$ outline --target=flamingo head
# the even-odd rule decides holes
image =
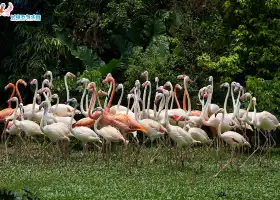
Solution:
[[[229,87],[229,83],[227,82],[223,83],[220,85],[220,88],[227,87]]]
[[[108,96],[108,93],[104,91],[100,90],[98,92],[99,97],[100,96]]]
[[[141,86],[141,84],[139,80],[136,80],[135,83],[135,87],[139,89]]]
[[[103,108],[101,107],[97,107],[93,109],[93,112],[98,111],[103,111]]]
[[[76,75],[72,74],[74,73],[68,72],[67,72],[65,76],[66,77],[76,78]]]
[[[69,103],[73,102],[76,108],[78,105],[77,99],[76,98],[72,98],[70,99],[65,103],[67,104],[71,104]]]
[[[117,88],[116,86],[116,91],[120,90],[118,89],[123,89],[124,85],[123,87],[123,84],[118,84]]]
[[[39,110],[41,110],[43,107],[45,111],[46,109],[47,111],[48,106],[48,102],[47,101],[43,101],[39,106]]]
[[[51,97],[52,101],[54,99],[58,99],[59,98],[58,94],[53,94]]]
[[[163,87],[166,88],[170,87],[171,89],[172,85],[170,81],[167,81],[164,85]]]
[[[210,81],[208,82],[212,82],[213,80],[213,76],[210,76],[208,80]]]
[[[184,82],[186,82],[190,84],[193,82],[189,77],[190,76],[184,76]]]
[[[41,102],[41,98],[40,94],[36,94],[36,99],[38,100],[38,104],[42,103]]]
[[[181,85],[177,83],[175,86],[176,89],[182,90],[183,89]]]
[[[183,75],[179,75],[178,74],[177,79],[183,79],[187,76],[184,74]]]
[[[6,8],[6,4],[5,3],[1,3],[0,6],[0,8],[4,10]]]
[[[239,91],[243,88],[240,83],[235,83],[234,92],[238,92]]]
[[[8,103],[14,101],[12,102],[18,101],[18,98],[17,97],[13,97],[9,99],[8,102]]]
[[[23,84],[26,88],[27,84],[23,79],[19,79],[16,84]]]
[[[128,99],[134,98],[134,94],[128,94],[127,96],[127,100]]]
[[[164,97],[163,93],[157,93],[155,97],[154,104],[157,104],[158,103],[161,98],[162,100],[163,95]]]
[[[247,92],[248,93],[243,94],[239,99],[239,101],[243,103],[245,100],[246,99],[249,97],[251,97],[251,94]]]
[[[104,80],[101,82],[104,84],[109,82],[113,82],[114,80],[114,79],[111,74],[108,74]]]
[[[155,82],[158,83],[159,82],[159,78],[157,77],[155,77]]]
[[[43,88],[42,88],[37,92],[40,94],[45,93],[43,92],[47,92],[50,93],[50,89],[47,87]]]
[[[96,84],[94,82],[90,82],[87,87],[88,91],[93,90],[96,88]]]
[[[146,87],[146,86],[150,85],[150,81],[145,81],[142,85],[142,87]]]
[[[45,78],[49,78],[47,77],[52,76],[52,72],[50,71],[46,71],[44,75],[42,76]]]
[[[33,79],[30,83],[30,85],[33,85],[37,83],[37,79]]]
[[[221,108],[213,114],[215,114],[215,118],[216,117],[218,113],[224,113],[224,109],[222,108]]]
[[[8,83],[5,87],[4,89],[7,90],[12,87],[14,87],[14,84],[12,83]]]
[[[253,96],[252,101],[255,106],[257,104],[256,99],[256,97],[254,97]]]
[[[148,71],[143,71],[145,72],[141,73],[141,76],[148,77]]]

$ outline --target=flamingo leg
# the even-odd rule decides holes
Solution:
[[[256,134],[257,134],[255,141],[256,139],[255,146],[258,148],[255,148],[255,149],[249,157],[245,160],[241,166],[242,168],[248,160],[260,149],[259,140],[259,133],[258,130]],[[258,146],[257,144],[258,142]]]
[[[234,147],[232,150],[232,154],[230,159],[229,159],[228,163],[227,163],[221,168],[223,169],[219,169],[221,170],[213,176],[216,177],[226,168],[227,168],[228,165],[232,162],[234,155],[234,151],[235,153],[234,149],[235,151]]]
[[[1,141],[4,142],[4,138],[6,133],[6,129],[8,125],[8,122],[10,121],[6,121],[4,126],[3,131],[1,135]]]
[[[268,136],[269,140],[269,146],[267,152],[261,157],[260,161],[261,163],[261,161],[268,153],[268,156],[271,150],[276,144],[276,143],[273,137],[269,131],[268,135],[269,134]],[[273,145],[271,145],[271,139],[273,141]]]
[[[259,132],[261,132],[263,136],[264,136],[266,140],[264,144],[262,149],[261,149],[259,163],[260,168],[262,163],[262,159],[261,155],[265,147],[268,142],[268,139],[266,135],[265,136],[265,132],[264,134],[260,129]]]
[[[5,142],[5,147],[6,157],[7,161],[6,159],[7,163],[9,159],[8,156],[8,145],[7,147],[8,143],[9,140],[11,135],[9,134]]]

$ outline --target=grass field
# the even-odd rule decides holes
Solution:
[[[41,199],[71,200],[86,199],[118,199],[122,200],[145,199],[170,199],[174,200],[185,199],[195,199],[199,200],[214,199],[245,199],[249,200],[264,199],[275,200],[280,199],[280,193],[278,190],[280,186],[280,149],[273,149],[271,162],[265,161],[260,169],[255,158],[251,163],[237,171],[235,165],[226,169],[217,179],[212,176],[218,171],[219,166],[215,157],[215,151],[211,152],[209,159],[204,153],[206,149],[200,148],[196,148],[193,152],[194,158],[191,160],[186,158],[184,167],[179,167],[175,165],[175,156],[163,149],[160,155],[153,163],[150,163],[150,157],[153,153],[153,149],[148,148],[141,151],[139,165],[135,165],[134,158],[130,152],[125,151],[125,158],[122,162],[119,155],[112,155],[110,164],[102,159],[102,154],[97,155],[91,154],[83,157],[80,152],[71,152],[70,158],[66,161],[52,154],[53,158],[48,158],[47,163],[42,163],[42,157],[33,159],[21,155],[17,156],[15,152],[8,163],[2,162],[0,169],[0,187],[21,193],[25,185]],[[222,155],[224,162],[228,158],[230,154],[224,151]],[[244,161],[244,156],[240,161]]]

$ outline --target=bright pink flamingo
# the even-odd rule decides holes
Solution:
[[[123,133],[130,133],[139,130],[146,133],[146,129],[142,126],[135,120],[129,117],[128,115],[124,114],[115,114],[115,115],[110,113],[110,106],[112,102],[113,92],[112,92],[108,105],[103,111],[103,116],[100,121],[101,126],[109,126],[109,125],[113,126],[117,128]],[[95,90],[95,84],[92,82],[88,84],[88,90],[92,90],[93,94],[90,103],[88,114],[89,117],[96,120],[100,115],[100,111],[97,111],[92,114],[90,113],[93,102],[94,96],[96,95]],[[109,76],[102,82],[105,83],[113,80],[113,77]],[[115,87],[113,82],[113,91]]]

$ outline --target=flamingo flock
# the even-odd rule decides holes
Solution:
[[[188,91],[188,86],[192,81],[189,76],[182,74],[177,77],[178,81],[174,87],[170,81],[161,86],[158,85],[159,79],[155,76],[155,95],[152,94],[152,85],[147,70],[140,75],[146,79],[142,84],[137,80],[127,96],[127,106],[121,105],[125,87],[121,84],[116,85],[115,80],[112,75],[108,74],[102,83],[110,86],[108,93],[97,88],[95,83],[86,78],[82,78],[76,82],[78,90],[83,91],[80,103],[75,98],[71,98],[67,82],[67,78],[77,78],[69,71],[64,77],[67,98],[65,104],[61,103],[59,96],[51,93],[54,89],[52,72],[48,71],[44,74],[41,88],[38,88],[38,80],[34,79],[28,84],[31,86],[36,85],[32,103],[24,105],[18,88],[19,84],[28,85],[24,80],[20,79],[15,84],[9,83],[4,90],[13,89],[8,102],[8,107],[0,111],[0,121],[5,124],[1,137],[3,142],[5,134],[9,134],[5,141],[6,155],[8,162],[8,142],[11,135],[19,137],[28,151],[28,147],[23,136],[34,139],[44,136],[43,150],[55,143],[59,148],[59,141],[63,142],[62,154],[67,157],[69,150],[69,141],[74,137],[82,143],[84,148],[84,153],[89,152],[88,143],[92,143],[99,149],[105,145],[107,154],[111,152],[111,143],[120,143],[126,148],[130,145],[136,145],[138,154],[147,141],[159,141],[158,146],[162,145],[166,148],[174,148],[182,153],[176,159],[183,161],[188,149],[198,145],[204,145],[215,148],[218,155],[225,143],[232,149],[232,155],[227,164],[223,166],[215,176],[218,176],[232,161],[235,154],[237,161],[237,168],[241,149],[254,147],[254,151],[247,158],[241,167],[260,150],[259,157],[260,163],[276,144],[271,132],[280,126],[279,122],[275,116],[267,111],[257,112],[256,107],[257,103],[256,98],[249,93],[237,82],[224,83],[219,87],[227,89],[223,108],[212,103],[213,89],[213,77],[209,78],[209,84],[199,90],[198,98],[202,107],[201,110],[192,110],[190,95]],[[233,109],[233,113],[228,113],[227,108],[229,94],[231,94]],[[177,94],[177,90],[184,90],[182,110]],[[114,96],[117,91],[122,91],[117,105],[112,106]],[[250,102],[246,110],[240,108],[243,102],[249,98]],[[264,144],[260,143],[260,133],[265,139]],[[143,140],[139,141],[139,132],[143,132]],[[77,115],[84,116],[79,120],[73,119]],[[103,105],[100,100],[101,96],[106,98]],[[153,108],[151,108],[151,99],[154,95]],[[12,102],[16,102],[16,107],[12,109]],[[249,137],[248,131],[254,134],[254,137]],[[174,100],[177,108],[173,108]],[[252,104],[254,111],[250,112]],[[93,94],[89,100],[89,93]],[[130,109],[131,99],[133,103]],[[57,103],[52,105],[53,100]],[[43,96],[44,101],[40,102]]]

